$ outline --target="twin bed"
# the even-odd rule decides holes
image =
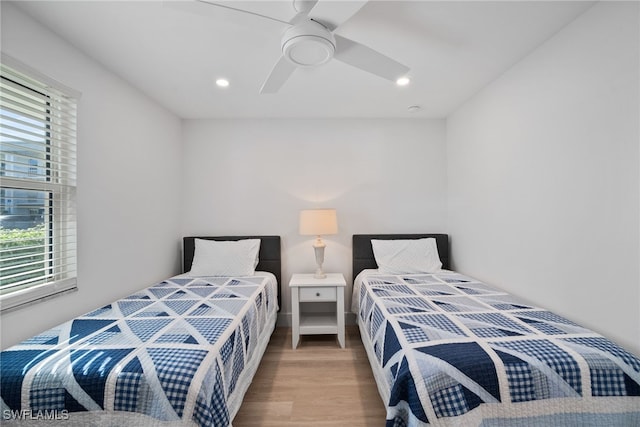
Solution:
[[[562,317],[519,300],[501,290],[460,274],[448,270],[448,239],[446,235],[353,235],[353,308],[381,396],[387,407],[387,426],[616,426],[640,426],[640,359],[605,338]],[[416,243],[425,238],[433,238],[436,242],[426,249],[440,253],[441,266],[425,263],[424,246],[417,247]],[[381,248],[374,254],[376,245],[395,240],[396,244],[389,249]],[[377,266],[381,258],[384,266]]]
[[[387,426],[465,425],[491,426],[640,425],[640,360],[614,343],[559,316],[524,303],[498,289],[449,270],[448,236],[443,234],[353,235],[354,311],[381,397],[387,407]],[[221,237],[184,237],[184,274],[178,275],[79,317],[25,341],[0,353],[0,385],[3,422],[15,417],[35,425],[44,419],[66,420],[67,425],[177,425],[230,426],[258,366],[275,325],[281,292],[280,238],[276,236],[229,236]]]
[[[78,426],[177,425],[225,426],[230,424],[254,375],[275,325],[281,284],[280,240],[278,236],[184,238],[184,271],[191,271],[199,242],[221,255],[216,259],[200,261],[199,268],[214,275],[193,276],[187,273],[170,278],[56,327],[0,353],[0,384],[3,421],[15,420],[36,425],[43,420],[55,420]],[[255,252],[247,264],[244,248],[235,246],[249,241],[256,242],[252,247]],[[242,273],[229,276],[220,276],[216,270]]]

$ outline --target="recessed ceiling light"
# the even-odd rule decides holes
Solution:
[[[396,84],[399,86],[405,86],[409,84],[410,83],[410,79],[407,77],[401,77],[396,80]]]
[[[421,110],[421,106],[417,105],[412,105],[408,107],[408,111],[413,113],[417,112]]]
[[[216,80],[216,85],[220,87],[227,87],[229,86],[229,82],[228,80],[223,78],[220,78]]]

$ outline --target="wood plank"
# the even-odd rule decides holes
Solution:
[[[241,407],[233,422],[234,427],[308,426],[315,427],[342,425],[358,427],[381,426],[385,424],[386,411],[378,391],[357,326],[347,326],[345,349],[340,349],[335,335],[324,335],[302,336],[297,350],[291,349],[291,328],[276,328],[252,383],[246,394]]]

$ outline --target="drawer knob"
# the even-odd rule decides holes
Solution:
[[[316,296],[319,297],[320,295],[320,293],[318,292],[316,292]]]

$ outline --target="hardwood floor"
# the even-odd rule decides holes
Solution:
[[[291,328],[276,328],[252,383],[246,394],[242,405],[233,422],[233,427],[258,426],[377,426],[384,426],[386,412],[378,391],[357,326],[347,326],[345,350],[340,348],[334,335],[302,336],[297,350],[291,349]]]

